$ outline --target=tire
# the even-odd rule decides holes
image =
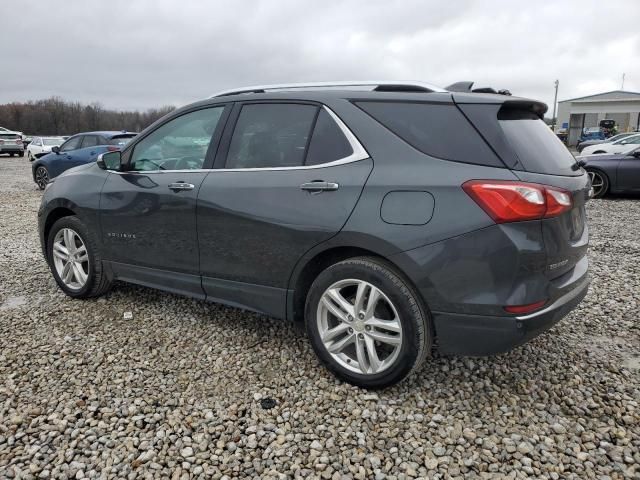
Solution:
[[[69,296],[75,298],[88,298],[102,295],[110,289],[112,284],[112,278],[105,269],[97,242],[81,220],[74,216],[67,216],[56,221],[48,234],[46,248],[48,264],[58,286]],[[71,242],[77,249],[76,258],[80,260],[86,257],[84,262],[77,261],[75,266],[68,267],[73,271],[70,281],[66,276],[64,281],[61,277],[67,271],[64,266],[67,262],[60,257],[65,254],[56,243],[61,242],[66,247],[70,255],[74,256],[74,248],[67,248]],[[82,273],[80,274],[72,267],[78,267],[82,269]],[[80,245],[84,246],[84,252]]]
[[[46,167],[41,165],[36,168],[34,175],[34,180],[40,190],[44,190],[46,186],[50,179],[48,171]]]
[[[32,153],[28,152],[27,157],[29,161],[29,162],[33,162],[34,160],[34,159],[31,154]]]
[[[24,156],[24,152],[22,152],[24,151],[20,152],[17,154],[19,158],[23,158]]]
[[[609,189],[610,184],[607,175],[603,172],[599,170],[589,169],[587,171],[594,191],[593,198],[600,198],[604,197],[607,193]]]
[[[419,367],[431,349],[433,337],[430,318],[417,293],[406,279],[394,267],[383,260],[372,257],[355,257],[330,266],[319,275],[310,287],[305,306],[305,320],[307,333],[313,348],[322,363],[339,378],[356,386],[372,389],[384,388],[398,383]],[[362,308],[356,309],[354,305],[361,289],[363,293]],[[335,298],[335,291],[339,293],[339,300],[344,309],[336,308],[339,304],[327,299]],[[369,301],[376,292],[378,299],[370,310]],[[375,355],[371,355],[371,349],[375,350]],[[341,301],[348,301],[348,306]]]

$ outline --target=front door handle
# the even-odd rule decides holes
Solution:
[[[323,191],[334,191],[339,188],[339,184],[334,182],[316,181],[305,183],[299,186],[303,190],[308,191],[312,193],[319,193]]]
[[[168,185],[168,188],[175,192],[182,191],[189,191],[194,189],[196,187],[192,184],[183,182],[175,182],[177,183],[172,183]]]

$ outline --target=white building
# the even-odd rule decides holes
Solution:
[[[568,129],[568,145],[575,145],[584,127],[598,127],[600,120],[607,119],[615,120],[619,132],[634,131],[640,131],[640,93],[618,90],[565,100],[558,102],[558,109],[556,127]]]

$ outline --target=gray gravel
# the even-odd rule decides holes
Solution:
[[[640,199],[609,199],[590,202],[592,289],[584,304],[550,332],[507,355],[481,359],[436,357],[401,385],[375,394],[338,382],[320,366],[301,331],[259,315],[127,285],[118,285],[106,299],[74,302],[57,289],[40,254],[36,231],[36,213],[41,195],[31,181],[27,160],[0,158],[0,478],[322,478],[326,479],[441,478],[640,478],[640,212]],[[277,400],[274,409],[262,409],[264,398]],[[133,318],[124,320],[124,312],[133,312]]]

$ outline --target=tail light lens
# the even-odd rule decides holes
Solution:
[[[463,184],[463,190],[497,223],[505,223],[555,217],[571,209],[572,205],[572,198],[569,192],[558,188],[537,184],[513,181],[472,180]]]
[[[523,314],[532,312],[539,309],[546,304],[546,300],[542,300],[531,304],[523,305],[517,305],[507,306],[503,307],[506,312],[514,314]]]
[[[0,138],[0,145],[4,144],[4,140],[1,140]]]
[[[22,145],[22,140],[18,139],[17,141],[16,139],[16,144],[18,145]]]
[[[110,152],[119,151],[119,147],[113,146],[108,146],[106,150]]]

